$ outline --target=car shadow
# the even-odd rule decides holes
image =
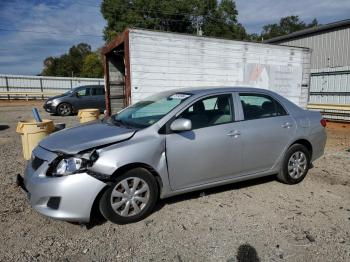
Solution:
[[[215,194],[231,190],[237,190],[242,188],[246,188],[257,185],[271,182],[275,180],[275,176],[268,176],[266,177],[258,178],[250,180],[239,182],[234,183],[226,185],[214,187],[209,189],[195,191],[171,197],[164,199],[160,199],[157,203],[152,213],[155,213],[159,211],[166,205],[170,205],[179,202],[198,198],[202,197],[203,193],[206,195],[215,195]],[[107,222],[107,221],[100,212],[98,202],[99,204],[99,198],[103,195],[104,189],[96,199],[93,205],[91,213],[91,219],[89,223],[80,225],[84,226],[88,230],[89,230],[97,226],[102,225]],[[244,261],[260,261],[258,260],[241,260]]]
[[[0,131],[5,130],[9,128],[9,125],[0,125]]]
[[[164,199],[160,199],[156,205],[156,206],[153,212],[157,212],[161,209],[166,205],[170,205],[179,202],[199,198],[205,195],[214,195],[223,192],[233,190],[237,190],[242,188],[246,188],[257,185],[267,183],[274,181],[275,181],[275,175],[270,175],[272,176],[268,176],[249,180],[220,186],[215,187],[207,189],[190,192]]]
[[[58,114],[59,113],[50,113],[49,112],[50,116],[60,117],[64,118],[62,117],[76,116],[79,114],[77,112],[75,113],[76,112],[72,113],[66,116]]]

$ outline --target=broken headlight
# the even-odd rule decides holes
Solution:
[[[85,154],[73,157],[69,157],[61,159],[58,163],[54,169],[52,173],[53,176],[63,176],[70,175],[81,172],[86,171],[87,168],[93,165],[94,162],[98,159],[98,155],[95,149],[89,153],[85,153]]]
[[[75,157],[71,157],[69,158],[63,159],[59,162],[54,170],[53,175],[57,176],[61,176],[70,175],[76,173],[81,170],[85,169],[87,165],[87,161],[83,159]]]

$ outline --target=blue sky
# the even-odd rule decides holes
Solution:
[[[42,69],[42,61],[49,56],[58,56],[67,51],[69,47],[80,42],[85,42],[91,45],[93,49],[103,46],[102,31],[106,23],[99,12],[100,0],[26,0],[0,0],[0,73],[34,75],[40,73]],[[240,0],[236,1],[239,14],[239,20],[246,28],[248,32],[260,32],[263,25],[276,22],[283,16],[294,14],[300,16],[302,20],[309,22],[315,17],[323,24],[340,20],[350,18],[350,0]]]

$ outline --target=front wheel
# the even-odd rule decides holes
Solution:
[[[72,106],[70,104],[66,103],[61,103],[57,108],[57,113],[61,116],[68,116],[72,114],[73,110],[72,111]]]
[[[306,176],[310,166],[310,154],[306,147],[300,144],[293,144],[287,151],[283,163],[282,169],[277,177],[279,181],[288,184],[296,184],[302,181]]]
[[[151,213],[156,203],[158,196],[158,186],[155,177],[147,170],[143,168],[135,168],[118,177],[117,178],[112,185],[102,196],[100,200],[100,211],[107,220],[117,224],[123,224],[136,222],[145,218]]]

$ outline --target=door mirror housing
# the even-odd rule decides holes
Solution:
[[[191,120],[183,118],[180,118],[173,121],[170,126],[170,129],[175,132],[188,131],[190,131],[192,128],[192,124]]]
[[[78,92],[76,92],[75,91],[74,96],[79,98],[80,97]]]

